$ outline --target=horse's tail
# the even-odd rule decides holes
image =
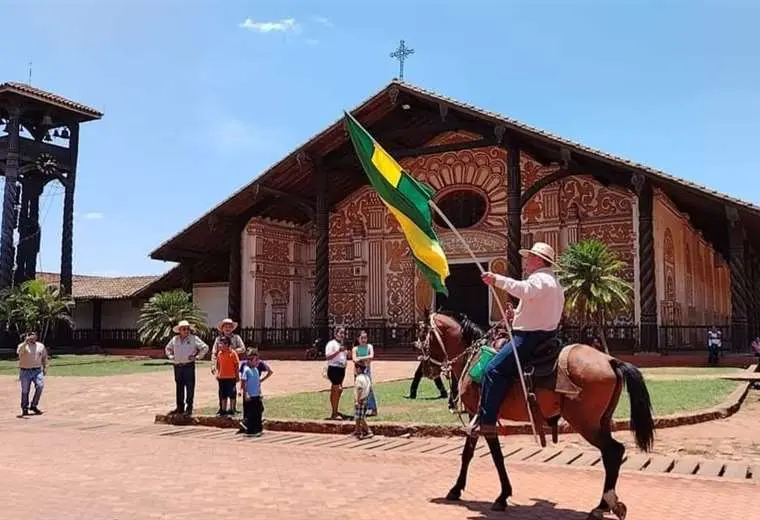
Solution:
[[[650,452],[653,447],[655,429],[650,396],[642,373],[637,367],[631,364],[617,359],[612,359],[613,368],[619,371],[625,382],[629,395],[631,416],[630,421],[631,429],[635,435],[637,447],[644,452]]]

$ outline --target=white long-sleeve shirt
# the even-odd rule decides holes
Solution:
[[[549,268],[544,268],[535,271],[523,281],[518,281],[502,275],[495,275],[495,286],[506,291],[520,300],[514,314],[513,329],[525,331],[552,331],[558,328],[562,316],[564,305],[564,291],[557,279],[556,274]]]
[[[184,364],[201,359],[205,356],[209,349],[208,345],[195,335],[189,334],[183,340],[179,335],[175,335],[168,343],[165,348],[165,353],[168,359],[172,360],[174,364]]]

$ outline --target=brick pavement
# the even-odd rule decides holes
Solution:
[[[127,432],[128,425],[117,435],[96,431],[76,431],[45,416],[23,421],[3,421],[0,448],[0,474],[13,485],[3,485],[3,518],[32,519],[44,515],[62,519],[201,519],[239,516],[248,503],[251,516],[276,519],[354,518],[360,510],[362,518],[398,520],[428,518],[439,520],[469,518],[552,519],[581,520],[599,499],[600,472],[512,463],[508,466],[515,491],[514,504],[507,515],[487,511],[498,490],[498,481],[488,457],[475,459],[463,502],[452,504],[440,500],[452,484],[457,471],[457,460],[409,453],[356,452],[349,445],[341,449],[267,443],[263,439],[244,439],[227,432],[214,432],[203,438],[179,435],[158,426],[147,426],[143,435]],[[622,476],[618,492],[629,508],[629,520],[674,518],[741,520],[760,508],[760,495],[754,485],[627,473]],[[23,459],[18,458],[22,445],[32,449],[24,449]]]

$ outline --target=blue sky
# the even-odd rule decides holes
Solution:
[[[634,159],[753,202],[760,202],[760,180],[753,152],[760,142],[760,45],[760,3],[747,0],[576,1],[570,0],[371,1],[53,0],[2,0],[4,52],[0,53],[0,80],[26,81],[28,61],[33,61],[32,84],[103,110],[106,117],[83,128],[76,198],[74,270],[83,274],[120,275],[161,273],[172,265],[148,259],[150,251],[337,118],[343,108],[352,107],[381,88],[397,74],[397,64],[387,56],[403,37],[416,52],[407,62],[406,79],[414,84],[496,111],[595,147]],[[38,270],[59,270],[62,188],[50,184],[42,201],[43,237]]]

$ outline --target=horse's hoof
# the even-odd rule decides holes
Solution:
[[[612,513],[620,520],[625,520],[627,513],[627,507],[622,501],[618,501],[612,509]]]
[[[459,501],[461,497],[461,491],[460,491],[453,489],[451,490],[450,490],[446,496],[446,500],[449,501]]]
[[[506,500],[497,499],[492,505],[491,507],[491,511],[505,511],[507,507],[507,503]]]

